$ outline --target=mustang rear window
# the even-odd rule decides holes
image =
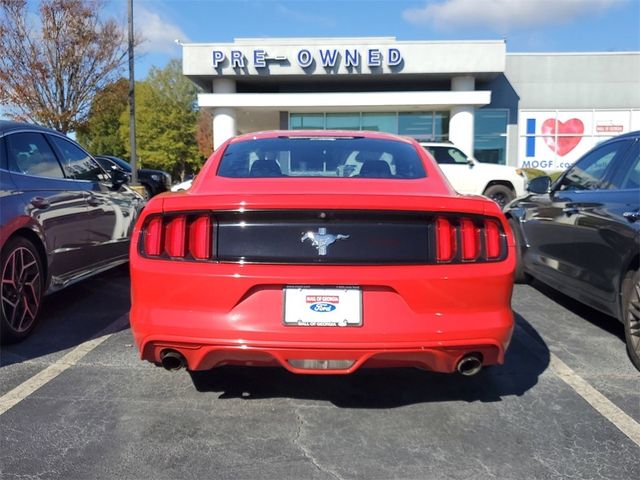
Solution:
[[[412,145],[398,141],[357,137],[287,137],[244,141],[229,145],[225,151],[217,172],[217,176],[236,178],[312,177],[340,177],[396,179],[413,179],[426,177],[426,173],[420,157]]]

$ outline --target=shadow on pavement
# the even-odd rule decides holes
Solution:
[[[625,344],[625,338],[624,325],[615,318],[592,308],[534,279],[531,286],[550,299],[564,308],[608,333],[617,337]]]
[[[126,264],[47,296],[43,300],[36,327],[28,338],[21,342],[0,347],[0,367],[33,359],[72,348],[96,336],[123,330],[129,328],[128,315],[130,308],[130,283],[128,269],[128,264]]]
[[[382,369],[362,369],[351,375],[295,375],[282,368],[223,367],[203,372],[190,372],[195,388],[202,392],[218,392],[221,398],[235,398],[258,399],[279,397],[328,401],[339,407],[352,408],[391,408],[426,402],[459,401],[497,402],[506,396],[520,396],[537,384],[540,375],[549,365],[549,350],[534,328],[522,317],[516,313],[516,328],[504,365],[483,369],[477,376],[465,377],[455,374],[441,374],[406,368]]]

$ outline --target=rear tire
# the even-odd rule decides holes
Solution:
[[[488,197],[497,203],[500,207],[502,209],[512,200],[515,198],[515,193],[509,187],[502,185],[492,185],[487,188],[486,189],[483,194],[484,196]]]
[[[629,271],[625,277],[622,290],[622,320],[624,325],[627,350],[630,358],[635,367],[640,371],[640,271]]]
[[[19,342],[28,336],[36,325],[44,287],[44,272],[39,254],[33,244],[28,240],[22,237],[15,237],[7,242],[0,255],[0,277],[2,281],[0,288],[0,344]]]
[[[523,257],[523,253],[525,246],[520,229],[519,222],[513,218],[509,218],[509,224],[513,232],[516,245],[516,266],[514,276],[514,282],[517,284],[525,284],[531,282],[531,276],[524,271]]]

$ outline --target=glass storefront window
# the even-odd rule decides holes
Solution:
[[[397,133],[397,113],[371,113],[367,112],[362,114],[362,121],[361,128],[362,130],[377,131],[391,133]]]
[[[433,116],[433,112],[400,112],[398,116],[398,133],[401,135],[406,135],[421,140],[433,140],[434,135],[433,128],[434,121]]]
[[[506,140],[508,120],[508,110],[504,109],[479,109],[475,111],[474,120],[474,157],[481,162],[502,164],[506,164]]]
[[[432,111],[428,112],[365,112],[331,113],[290,113],[290,119],[289,124],[291,129],[326,129],[349,130],[365,130],[386,132],[409,136],[421,140],[447,141],[449,137],[449,127],[450,113],[446,111]]]
[[[290,128],[294,130],[301,129],[325,129],[325,123],[324,114],[322,113],[292,114],[290,116]]]
[[[360,130],[360,113],[326,113],[326,129],[351,130]]]
[[[449,136],[449,130],[450,112],[434,112],[434,141],[444,141],[448,140]]]

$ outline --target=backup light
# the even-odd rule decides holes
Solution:
[[[293,367],[301,369],[318,370],[347,370],[356,362],[353,360],[332,360],[310,359],[291,359],[287,362],[293,366]]]

